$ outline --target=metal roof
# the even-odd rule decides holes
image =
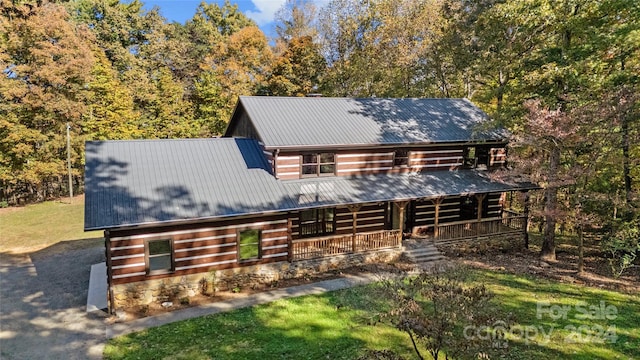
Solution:
[[[354,177],[328,177],[281,181],[272,176],[259,144],[255,140],[231,138],[212,139],[115,141],[86,142],[85,191],[85,230],[106,229],[132,226],[177,223],[232,216],[285,211],[322,206],[335,206],[355,203],[424,198],[470,193],[500,192],[534,187],[529,184],[514,184],[492,181],[482,172],[467,170],[454,172],[444,171],[399,175],[377,175]]]
[[[85,229],[100,229],[149,223],[170,222],[192,219],[237,215],[291,207],[288,196],[282,192],[282,188],[269,171],[269,167],[257,142],[249,139],[221,139],[155,140],[133,141],[103,141],[86,143],[85,186]]]
[[[446,98],[434,99],[412,98],[396,99],[374,98],[359,99],[349,98],[296,97],[241,96],[235,112],[245,110],[266,147],[361,145],[390,144],[411,144],[478,141],[502,141],[508,136],[505,129],[490,128],[490,120],[486,114],[467,99],[452,99]],[[232,136],[235,121],[245,121],[235,113],[228,128],[226,136]]]

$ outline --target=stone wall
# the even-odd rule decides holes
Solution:
[[[389,249],[385,250],[343,255],[295,262],[282,262],[242,267],[174,277],[157,280],[151,280],[112,286],[114,302],[112,309],[118,310],[139,305],[147,305],[154,302],[177,301],[199,294],[212,294],[214,289],[223,291],[228,290],[254,288],[260,285],[267,284],[283,279],[299,278],[333,270],[344,269],[365,264],[393,262],[401,256],[401,249]]]

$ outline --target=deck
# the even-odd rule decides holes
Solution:
[[[400,247],[402,243],[402,235],[400,230],[384,230],[374,232],[358,233],[354,235],[343,235],[294,240],[289,242],[289,261],[306,260],[339,255],[394,248]],[[414,232],[420,233],[421,238],[431,240],[436,244],[443,244],[490,238],[497,236],[511,235],[517,237],[524,235],[526,226],[526,216],[511,211],[505,210],[502,216],[477,220],[471,220],[451,222],[414,229]]]
[[[470,220],[444,223],[430,229],[425,233],[425,237],[431,239],[437,244],[451,243],[498,236],[511,235],[517,236],[524,235],[526,230],[526,216],[517,213],[512,211],[504,210],[503,216],[476,220]]]
[[[295,240],[290,243],[290,251],[291,261],[314,259],[323,257],[362,252],[366,251],[387,249],[401,246],[401,232],[398,230],[385,230],[381,231],[362,233],[358,233],[354,235],[345,235]]]

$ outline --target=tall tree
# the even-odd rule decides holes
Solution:
[[[129,90],[119,79],[116,72],[100,49],[95,49],[96,61],[92,73],[92,78],[88,85],[89,90],[88,101],[88,110],[84,117],[82,124],[83,130],[88,139],[97,139],[101,140],[138,138],[142,135],[138,124],[139,115],[134,109],[133,97]]]
[[[302,37],[293,39],[288,43],[287,48],[275,61],[270,75],[269,75],[267,88],[270,94],[280,96],[304,96],[316,90],[326,66],[324,59],[321,55],[318,47],[310,36],[304,36]]]
[[[11,136],[0,140],[3,160],[3,185],[17,189],[27,198],[40,200],[56,194],[60,194],[62,178],[66,172],[65,162],[66,152],[64,136],[66,124],[71,123],[74,135],[78,134],[82,114],[86,111],[85,100],[87,96],[87,87],[93,65],[91,43],[94,38],[87,27],[69,22],[69,16],[64,7],[53,3],[17,3],[1,2],[3,55],[3,74],[0,78],[1,101],[0,116],[3,120],[1,134],[20,134],[18,138]],[[72,155],[76,170],[81,166],[81,142],[74,142]]]
[[[275,47],[275,53],[279,55],[284,51],[289,43],[295,39],[299,39],[305,37],[309,37],[315,42],[318,34],[317,27],[317,9],[315,4],[309,0],[287,0],[275,14],[275,30],[277,35]]]

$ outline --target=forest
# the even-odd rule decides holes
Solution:
[[[312,1],[288,0],[276,15],[276,38],[269,38],[230,1],[221,6],[202,2],[191,19],[182,24],[168,22],[157,9],[145,11],[141,1],[97,0],[56,1],[0,0],[0,206],[7,207],[68,195],[66,125],[69,129],[74,193],[82,192],[84,145],[85,140],[210,137],[222,134],[239,95],[305,96],[310,93],[346,97],[467,97],[513,134],[510,175],[521,174],[541,185],[542,190],[531,196],[532,215],[546,236],[543,253],[553,258],[553,235],[558,224],[578,229],[590,224],[608,227],[625,254],[640,253],[638,215],[640,184],[640,3],[636,0],[333,0],[318,8]]]

